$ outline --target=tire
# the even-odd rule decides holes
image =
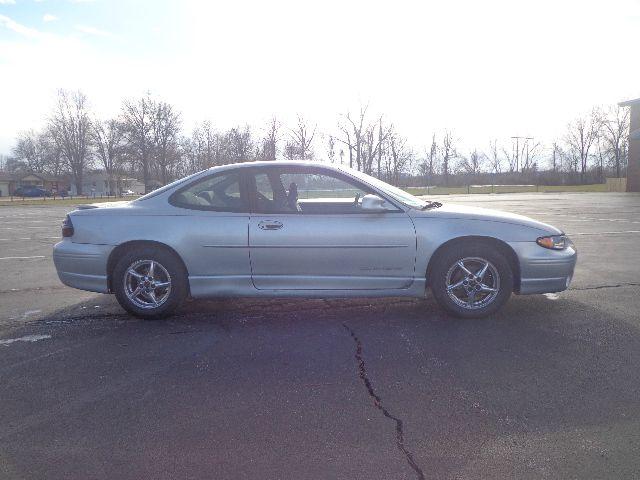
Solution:
[[[174,254],[166,249],[156,246],[141,246],[129,250],[119,258],[113,271],[112,285],[119,304],[128,312],[137,317],[147,319],[157,319],[169,316],[180,306],[187,296],[187,273],[180,259]],[[153,273],[153,280],[148,274]],[[153,264],[153,272],[150,271]]]
[[[447,249],[436,258],[434,266],[431,271],[429,282],[433,294],[440,306],[451,315],[461,318],[481,318],[494,313],[504,305],[512,293],[514,284],[513,272],[507,259],[494,246],[485,243],[469,244],[455,245]],[[464,269],[459,265],[461,261]]]

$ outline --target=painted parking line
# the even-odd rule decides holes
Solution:
[[[59,239],[62,238],[59,236],[47,236],[43,237],[29,237],[9,238],[0,238],[0,241],[14,241],[35,240],[55,239]]]
[[[17,222],[4,222],[4,225],[21,225],[25,223],[41,223],[48,222],[52,221],[48,219],[46,220],[24,220]]]
[[[7,346],[17,342],[36,342],[38,341],[52,338],[51,335],[45,334],[43,335],[29,335],[21,337],[16,338],[12,338],[0,340],[0,345]]]
[[[568,236],[580,236],[603,235],[615,235],[636,234],[640,234],[640,230],[631,230],[629,231],[623,231],[601,232],[595,232],[573,233],[567,233]]]
[[[43,255],[39,255],[37,256],[18,256],[4,257],[0,257],[0,261],[3,260],[16,260],[37,259],[46,258],[48,257]]]
[[[14,227],[4,227],[0,226],[0,229],[9,230],[14,230],[35,229],[52,229],[60,226],[58,225],[51,225],[49,226],[34,226]]]

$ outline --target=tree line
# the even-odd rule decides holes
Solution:
[[[80,194],[85,173],[95,167],[103,169],[109,178],[110,190],[114,192],[117,178],[127,175],[139,178],[148,190],[159,184],[165,184],[176,178],[217,165],[258,160],[275,161],[283,159],[318,160],[344,164],[397,185],[460,185],[474,182],[509,183],[581,183],[602,182],[606,176],[625,176],[627,160],[629,112],[625,107],[597,108],[568,124],[565,135],[546,146],[530,137],[513,137],[505,141],[491,140],[486,149],[474,148],[464,152],[457,146],[462,143],[451,130],[429,135],[430,143],[422,151],[416,150],[385,115],[371,115],[368,106],[341,115],[333,132],[319,132],[316,124],[299,114],[294,125],[285,125],[275,117],[256,129],[248,125],[219,130],[209,121],[201,121],[188,134],[184,131],[181,113],[170,103],[148,94],[136,99],[124,100],[118,115],[113,118],[98,118],[91,109],[87,97],[80,91],[59,90],[55,105],[43,129],[19,133],[11,157],[4,162],[6,171],[42,172],[57,176],[68,173]]]

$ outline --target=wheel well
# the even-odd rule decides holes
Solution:
[[[148,240],[142,241],[130,241],[119,245],[113,249],[109,256],[107,263],[107,279],[109,291],[113,291],[112,284],[112,278],[115,267],[119,258],[126,252],[133,248],[145,246],[151,246],[163,249],[175,256],[182,264],[188,277],[188,270],[179,254],[172,248],[164,243]],[[187,281],[187,288],[189,294],[189,284]]]
[[[430,258],[426,273],[427,283],[428,285],[431,271],[435,262],[439,255],[447,249],[466,244],[470,244],[477,245],[481,243],[496,249],[505,256],[508,261],[513,273],[514,279],[514,291],[519,293],[520,287],[520,267],[518,258],[514,250],[505,242],[492,237],[476,236],[466,236],[452,239],[439,246]]]

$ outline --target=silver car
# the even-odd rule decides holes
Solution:
[[[344,167],[310,162],[255,162],[215,167],[177,181],[133,201],[83,206],[67,215],[62,228],[63,240],[54,246],[53,257],[60,280],[70,287],[102,293],[114,293],[122,308],[139,317],[154,318],[170,315],[187,297],[202,298],[221,296],[370,297],[395,296],[424,297],[428,286],[441,307],[454,316],[470,318],[492,314],[506,302],[511,293],[528,294],[564,291],[571,281],[577,257],[575,246],[559,229],[516,214],[425,201],[370,176]]]

